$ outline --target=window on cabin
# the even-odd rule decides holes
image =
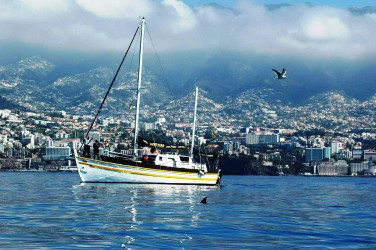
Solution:
[[[185,156],[180,156],[180,160],[183,162],[189,162],[189,157]]]

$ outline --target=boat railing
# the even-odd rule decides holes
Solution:
[[[106,156],[117,158],[124,159],[132,159],[135,157],[132,155],[125,154],[114,152],[108,152]]]

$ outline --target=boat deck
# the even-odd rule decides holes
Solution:
[[[114,157],[103,155],[99,156],[101,157],[102,161],[119,164],[126,165],[141,167],[147,168],[164,170],[171,171],[187,172],[196,173],[200,170],[196,169],[189,169],[183,168],[169,167],[157,165],[153,164],[155,163],[145,161],[141,162],[135,161],[131,159],[128,159],[124,157]],[[218,170],[208,170],[207,174],[208,173],[218,173]]]

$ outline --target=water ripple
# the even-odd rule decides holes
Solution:
[[[86,247],[97,248],[125,248],[129,249],[148,248],[224,248],[228,249],[245,248],[376,248],[376,202],[373,198],[376,190],[376,178],[322,178],[286,177],[224,176],[222,187],[157,185],[101,184],[79,184],[78,174],[62,173],[16,173],[0,172],[0,244],[2,248],[52,248],[73,249]],[[207,197],[208,204],[200,204],[202,197]]]

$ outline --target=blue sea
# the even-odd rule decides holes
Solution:
[[[207,249],[304,248],[376,248],[376,178],[295,177],[223,176],[221,187],[160,185],[102,184],[80,184],[78,173],[26,172],[0,172],[0,248],[26,248],[30,249],[49,248],[74,249],[88,247],[97,248],[156,249]],[[199,203],[206,196],[207,204]]]

